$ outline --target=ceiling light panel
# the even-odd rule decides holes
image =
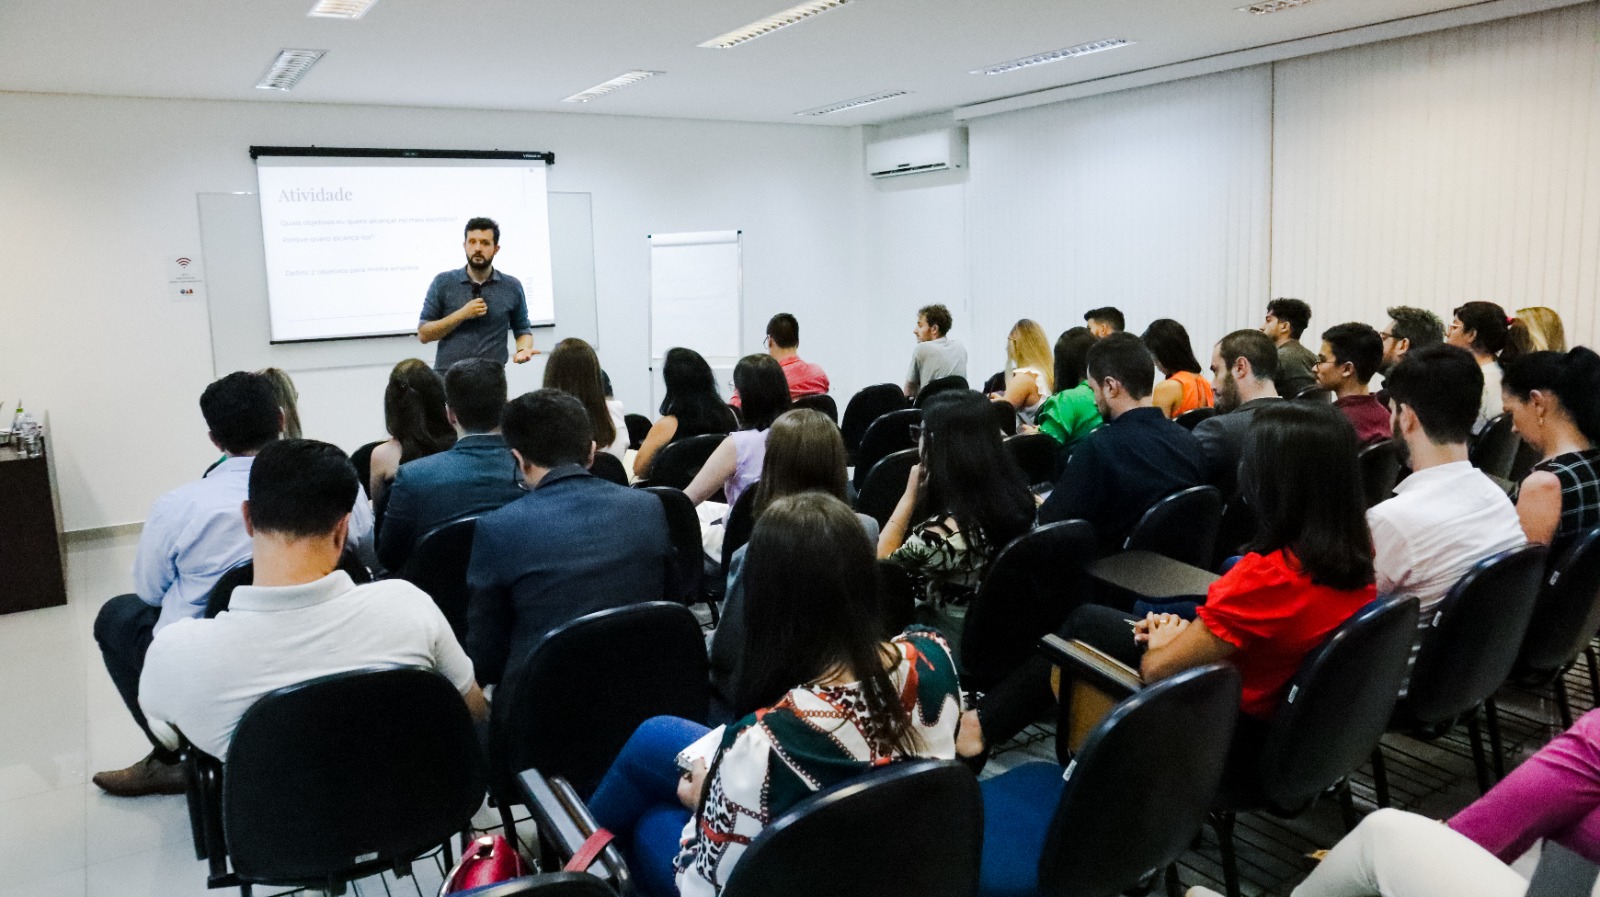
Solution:
[[[991,75],[1005,73],[1025,68],[1131,45],[1134,41],[1119,38],[1095,41],[1036,55],[1008,61],[974,70],[970,73]]]
[[[326,50],[284,49],[278,55],[263,78],[255,85],[257,89],[278,90],[289,91],[325,54]]]
[[[376,0],[318,0],[307,14],[310,17],[335,18],[342,19],[360,19],[375,4]]]
[[[664,73],[659,71],[639,70],[634,70],[628,72],[581,92],[565,98],[561,102],[576,103],[584,103],[631,85]]]
[[[837,113],[901,97],[908,95],[909,91],[891,91],[862,96],[833,104],[794,113],[798,116],[819,116]]]
[[[1264,2],[1246,6],[1236,7],[1237,11],[1260,15],[1282,11],[1304,5],[1313,0],[1270,0],[1270,2]]]
[[[746,26],[713,38],[698,45],[702,48],[727,49],[774,32],[845,5],[854,0],[814,0],[814,2],[803,3],[761,19]]]

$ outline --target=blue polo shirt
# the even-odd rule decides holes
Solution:
[[[472,282],[465,267],[440,273],[433,280],[427,292],[419,323],[437,321],[460,309],[480,294],[489,307],[486,315],[466,320],[439,342],[434,367],[441,374],[457,361],[470,358],[484,358],[504,365],[510,358],[505,334],[509,331],[518,336],[532,333],[524,290],[516,278],[493,269],[489,279],[480,285]]]

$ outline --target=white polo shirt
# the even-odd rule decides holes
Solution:
[[[327,675],[375,665],[412,665],[438,670],[464,694],[474,682],[473,666],[440,611],[426,593],[402,580],[385,580],[357,587],[345,572],[336,571],[314,582],[292,587],[239,587],[233,594],[229,610],[213,619],[180,619],[160,631],[149,648],[140,683],[139,702],[148,717],[175,725],[194,745],[220,759],[224,757],[240,719],[255,701],[273,690]]]

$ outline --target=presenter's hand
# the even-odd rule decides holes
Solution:
[[[486,301],[483,298],[479,297],[473,299],[463,306],[459,312],[463,320],[471,318],[481,317],[487,314],[488,310]]]
[[[534,355],[541,354],[539,350],[530,348],[518,349],[513,356],[513,362],[519,364],[525,363],[530,360]]]

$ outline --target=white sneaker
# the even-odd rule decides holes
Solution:
[[[1186,897],[1225,897],[1222,894],[1204,887],[1199,886],[1195,886],[1188,889],[1186,893]]]

